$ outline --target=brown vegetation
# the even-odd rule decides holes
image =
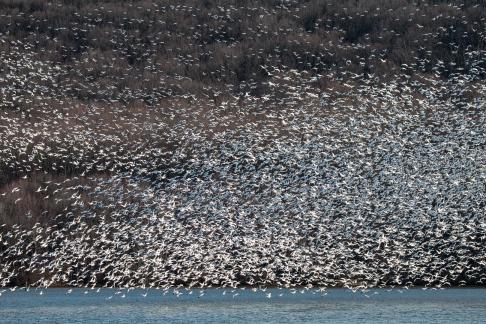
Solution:
[[[62,68],[53,80],[38,80],[54,91],[48,95],[58,98],[69,96],[82,100],[117,99],[125,102],[140,99],[150,103],[157,98],[200,93],[208,86],[224,88],[228,85],[238,86],[234,92],[251,90],[256,95],[264,91],[260,86],[251,89],[251,83],[259,83],[269,77],[269,70],[273,67],[302,70],[317,74],[329,70],[362,74],[392,74],[422,72],[447,76],[454,72],[470,72],[475,62],[465,54],[484,49],[486,16],[485,4],[481,1],[361,1],[357,0],[337,1],[202,1],[186,0],[171,4],[148,1],[83,1],[11,0],[0,3],[1,53],[18,52],[19,57],[26,53],[35,62],[49,62]]]

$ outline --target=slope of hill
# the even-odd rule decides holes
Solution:
[[[12,0],[0,2],[0,265],[0,285],[67,286],[112,286],[305,285],[366,287],[388,285],[482,285],[486,280],[486,193],[486,82],[486,9],[483,1],[188,1],[161,4],[154,1],[36,1]]]

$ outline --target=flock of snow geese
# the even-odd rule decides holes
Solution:
[[[453,75],[447,79],[426,75],[411,78],[405,73],[385,82],[369,76],[357,75],[342,79],[330,72],[319,77],[334,80],[335,88],[319,91],[315,86],[315,74],[266,66],[270,78],[265,81],[268,95],[220,93],[217,101],[189,94],[150,105],[97,101],[83,103],[68,97],[61,101],[33,94],[32,109],[7,109],[5,101],[0,109],[0,170],[5,181],[0,189],[0,287],[13,286],[48,287],[153,287],[157,288],[258,287],[348,287],[354,289],[397,286],[443,287],[486,284],[486,85],[478,73]],[[56,80],[57,67],[24,56],[11,59],[12,70],[4,76],[29,84],[34,93],[50,91],[35,80]],[[20,67],[35,66],[36,75],[27,74],[20,80]],[[484,62],[476,58],[477,72]]]

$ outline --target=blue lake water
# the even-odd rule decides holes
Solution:
[[[387,323],[394,322],[417,323],[484,323],[486,319],[486,289],[478,288],[464,288],[439,290],[405,289],[373,289],[364,293],[341,289],[328,289],[325,294],[315,290],[302,290],[270,289],[254,292],[248,289],[194,289],[190,295],[186,290],[164,292],[156,289],[146,290],[139,289],[129,290],[102,289],[98,291],[89,289],[50,289],[41,290],[20,290],[0,289],[0,323],[76,323],[135,323],[176,322],[219,323],[223,322],[242,323],[264,322],[285,323],[303,322],[328,323]]]

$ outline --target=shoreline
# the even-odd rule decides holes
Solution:
[[[209,290],[230,289],[251,290],[255,289],[259,290],[274,289],[299,290],[320,290],[318,289],[327,290],[349,290],[353,291],[376,290],[402,289],[409,290],[416,290],[420,289],[425,290],[461,289],[486,289],[486,285],[463,285],[459,286],[439,287],[432,286],[430,287],[422,286],[394,286],[374,287],[358,288],[339,286],[341,287],[333,287],[315,286],[311,287],[301,286],[286,287],[276,286],[237,286],[239,287],[223,286],[197,287],[189,287],[185,286],[181,287],[174,286],[168,287],[107,287],[99,286],[87,287],[65,286],[33,287],[35,286],[10,286],[0,287],[0,289],[11,290],[27,290],[25,289],[34,290],[57,289],[87,289],[91,290],[100,289],[129,290],[176,290],[183,289],[188,291],[193,290]]]

